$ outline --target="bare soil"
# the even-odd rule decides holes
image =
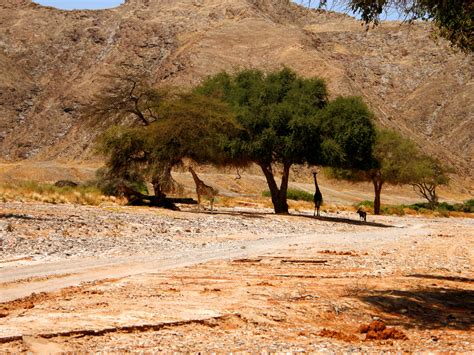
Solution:
[[[473,219],[369,216],[369,223],[358,222],[356,213],[326,214],[319,219],[311,217],[312,211],[300,211],[289,216],[276,216],[264,209],[218,207],[217,213],[211,214],[193,208],[180,212],[126,207],[84,207],[78,206],[10,203],[0,205],[0,353],[53,353],[63,351],[126,352],[175,351],[230,351],[273,352],[278,351],[339,352],[398,351],[473,352],[474,348],[471,335],[474,317],[474,276],[472,271],[474,224]]]

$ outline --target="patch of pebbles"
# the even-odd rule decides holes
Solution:
[[[77,257],[148,254],[171,251],[185,251],[189,249],[221,245],[239,247],[238,240],[247,239],[257,239],[270,236],[275,237],[305,232],[314,232],[316,228],[333,228],[333,223],[324,222],[307,219],[296,221],[285,218],[274,218],[270,215],[251,215],[231,213],[217,214],[209,214],[185,212],[179,213],[166,211],[159,209],[139,209],[116,206],[99,208],[85,206],[9,203],[0,204],[0,249],[3,260],[24,256],[32,257],[37,260]]]

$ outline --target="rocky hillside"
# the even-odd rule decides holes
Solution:
[[[421,24],[409,27],[389,22],[366,33],[359,22],[345,15],[305,9],[284,0],[129,0],[119,8],[100,11],[64,11],[37,5],[28,0],[2,0],[0,4],[0,143],[0,158],[5,160],[66,158],[74,159],[90,157],[91,143],[99,130],[93,129],[83,113],[93,94],[105,86],[103,74],[124,62],[142,65],[157,85],[194,85],[205,76],[222,70],[249,67],[272,69],[287,65],[308,76],[318,75],[327,79],[332,95],[362,95],[371,106],[382,125],[396,128],[411,136],[426,150],[450,161],[464,177],[472,174],[474,151],[474,118],[473,57],[455,53],[443,41],[437,44],[429,38],[429,26]]]

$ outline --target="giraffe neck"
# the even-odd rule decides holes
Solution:
[[[195,182],[197,185],[201,183],[201,181],[198,177],[194,170],[190,167],[189,170],[191,173]]]
[[[319,186],[318,186],[316,174],[312,175],[314,176],[314,180],[316,191],[319,191]]]

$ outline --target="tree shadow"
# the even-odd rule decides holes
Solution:
[[[190,213],[200,214],[211,215],[221,215],[238,216],[252,218],[264,218],[264,216],[273,215],[274,215],[274,213],[268,212],[256,212],[234,211],[221,211],[215,210],[212,212],[209,210],[200,211],[198,210],[183,210],[183,212]]]
[[[10,213],[4,214],[0,213],[0,219],[14,219],[33,220],[42,221],[47,220],[46,218],[38,217],[34,217],[29,215],[17,214]]]
[[[355,225],[367,226],[383,228],[396,228],[396,226],[390,225],[374,222],[368,222],[339,217],[327,217],[329,216],[321,217],[317,217],[301,214],[286,214],[283,216],[296,217],[300,217],[320,220],[329,222],[340,223]],[[251,218],[263,218],[266,216],[277,215],[272,212],[257,212],[235,211],[223,211],[215,210],[212,212],[209,210],[202,211],[194,210],[185,210],[185,212],[190,213],[204,214],[213,215],[211,214],[218,215],[243,216]]]
[[[376,307],[379,311],[390,314],[396,317],[389,322],[394,325],[399,325],[408,328],[418,327],[428,329],[448,328],[460,330],[467,330],[471,329],[474,323],[474,290],[453,289],[439,288],[429,288],[406,291],[396,290],[375,291],[358,297],[363,301]]]
[[[415,274],[409,274],[411,275],[407,275],[407,277],[421,278],[439,280],[453,281],[457,282],[474,283],[474,279],[470,278],[455,276],[449,276],[435,275]]]
[[[290,216],[295,216],[307,218],[315,219],[323,221],[348,224],[355,225],[367,226],[383,228],[396,228],[396,226],[381,223],[373,222],[369,222],[363,221],[347,218],[340,217],[318,216],[314,216],[304,215],[298,214],[300,215],[292,215]]]

